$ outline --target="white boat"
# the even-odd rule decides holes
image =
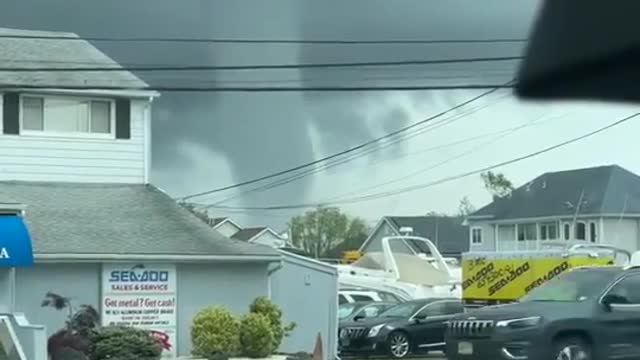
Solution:
[[[339,286],[344,287],[355,287],[390,292],[406,300],[425,298],[431,298],[450,297],[461,298],[462,293],[461,286],[462,272],[456,258],[444,258],[433,243],[428,239],[415,236],[390,236],[382,239],[382,252],[367,252],[360,259],[349,265],[337,265]],[[423,242],[429,250],[430,254],[418,254],[394,253],[390,244],[393,241],[408,241],[406,240]]]

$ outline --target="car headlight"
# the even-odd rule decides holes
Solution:
[[[386,324],[381,324],[373,327],[369,330],[368,337],[374,337],[378,335],[380,331],[384,326]]]
[[[496,327],[501,328],[509,328],[518,329],[536,326],[541,322],[541,316],[534,316],[532,317],[522,318],[498,321],[496,324]]]

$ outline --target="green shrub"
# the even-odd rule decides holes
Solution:
[[[242,318],[240,325],[240,339],[243,355],[254,358],[263,358],[272,354],[275,349],[274,346],[274,337],[270,321],[265,315],[257,313],[251,313]]]
[[[273,347],[274,351],[278,349],[281,344],[284,337],[289,336],[291,332],[295,329],[296,325],[295,323],[290,323],[289,325],[283,326],[282,321],[282,312],[278,306],[265,297],[257,297],[250,306],[250,312],[264,315],[270,322],[273,335]]]
[[[193,355],[210,359],[215,357],[233,355],[237,353],[240,347],[239,332],[239,323],[229,311],[222,307],[209,307],[202,310],[194,317],[191,330],[191,338],[193,350]]]
[[[155,360],[160,359],[162,350],[157,340],[151,335],[149,331],[128,327],[117,327],[113,326],[100,328],[92,333],[92,343],[91,360]]]

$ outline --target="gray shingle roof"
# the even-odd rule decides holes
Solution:
[[[575,214],[576,208],[582,191],[584,191],[582,204],[579,211],[579,215],[600,214],[621,214],[624,208],[624,214],[640,214],[640,176],[633,173],[617,165],[609,165],[589,168],[546,173],[513,191],[511,197],[495,201],[473,213],[471,217],[482,216],[489,216],[493,219],[511,219],[553,216],[567,216]]]
[[[151,185],[17,182],[0,182],[0,199],[6,194],[26,205],[25,219],[33,238],[34,252],[41,254],[71,253],[76,254],[176,255],[207,255],[230,256],[244,255],[259,256],[278,256],[277,252],[269,247],[226,238],[176,203],[167,195]]]
[[[42,67],[55,68],[100,67],[113,68],[122,68],[119,64],[85,40],[58,40],[14,38],[0,38],[0,48],[2,53],[0,63],[0,67],[7,68],[38,68]],[[88,86],[145,87],[148,85],[133,74],[127,71],[91,72],[6,72],[0,72],[0,85],[23,85]],[[71,33],[23,30],[0,28],[0,35],[56,37],[79,37],[75,34]]]
[[[468,251],[469,247],[469,236],[468,227],[462,225],[464,219],[460,217],[436,216],[419,216],[397,217],[387,217],[390,223],[398,230],[402,227],[412,227],[415,235],[428,238],[436,245],[441,253],[448,254],[455,254]],[[424,248],[425,245],[421,242],[416,242],[412,245],[424,252],[429,250]]]
[[[248,241],[266,229],[266,227],[257,227],[253,228],[247,228],[240,230],[231,236],[232,240],[233,239],[244,241]]]

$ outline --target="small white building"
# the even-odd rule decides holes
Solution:
[[[190,326],[193,316],[205,306],[222,305],[239,315],[246,313],[255,297],[286,293],[285,285],[272,278],[280,271],[287,270],[288,262],[275,248],[229,238],[196,217],[150,183],[151,149],[151,103],[159,94],[151,91],[125,90],[147,87],[144,82],[128,71],[51,71],[56,68],[97,66],[121,70],[120,65],[86,41],[58,39],[62,37],[78,38],[75,34],[1,29],[2,68],[45,68],[49,71],[0,71],[0,217],[15,225],[10,233],[0,226],[0,249],[9,255],[0,257],[0,323],[7,315],[18,328],[18,312],[46,328],[27,328],[36,335],[20,339],[27,344],[24,359],[44,360],[41,345],[46,345],[46,337],[64,326],[65,314],[41,307],[42,298],[50,291],[72,298],[77,305],[90,304],[100,312],[103,324],[119,323],[138,327],[137,320],[117,317],[131,309],[119,309],[117,299],[130,297],[141,298],[152,296],[167,301],[149,301],[144,304],[164,304],[159,316],[147,328],[168,335],[169,341],[165,353],[171,357],[191,354]],[[310,279],[325,294],[336,290],[326,270],[314,265],[305,267],[302,287]],[[335,335],[326,320],[308,324],[315,328],[313,332],[296,334],[296,339],[314,338],[319,330],[325,339]],[[146,273],[161,274],[147,279],[163,290],[154,294],[145,293],[138,284]],[[299,313],[297,307],[313,306],[307,302],[296,304],[286,301],[282,305],[285,321]],[[310,351],[305,342],[287,342],[286,347],[298,351]],[[325,340],[325,353],[331,359],[335,353],[334,342]],[[324,274],[321,282],[315,283],[314,270]],[[57,39],[31,39],[24,36],[43,36]],[[324,315],[335,318],[335,312]],[[308,260],[296,259],[297,264]],[[321,299],[324,310],[326,300]]]

